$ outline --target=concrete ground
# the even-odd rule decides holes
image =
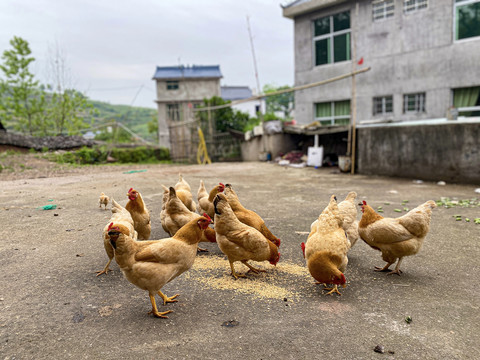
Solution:
[[[379,253],[360,241],[351,249],[346,274],[348,284],[340,296],[327,296],[308,274],[299,244],[306,240],[310,224],[325,207],[332,193],[342,200],[351,189],[375,207],[383,206],[385,216],[400,216],[394,209],[412,208],[429,199],[438,200],[442,197],[465,199],[480,198],[474,191],[477,186],[427,183],[415,183],[410,180],[342,174],[328,168],[286,168],[266,163],[220,163],[207,166],[147,165],[128,168],[146,172],[126,173],[125,167],[106,167],[100,172],[68,175],[61,177],[0,181],[0,359],[289,359],[478,359],[480,347],[480,226],[472,221],[480,216],[480,207],[439,207],[433,211],[430,231],[419,254],[402,261],[403,276],[374,272],[373,267],[385,265]],[[127,190],[132,186],[141,192],[152,215],[152,239],[166,238],[159,220],[162,198],[161,184],[175,185],[180,171],[196,193],[201,178],[209,189],[220,182],[233,184],[243,205],[258,212],[275,235],[282,239],[281,259],[276,268],[266,264],[267,273],[234,281],[229,275],[229,266],[216,244],[207,244],[208,253],[198,255],[193,268],[161,289],[168,295],[179,294],[178,302],[164,306],[157,300],[160,310],[173,309],[168,319],[159,319],[147,314],[151,307],[147,294],[125,280],[116,264],[112,263],[113,273],[96,277],[94,272],[103,268],[107,260],[102,241],[102,230],[112,214],[98,207],[98,196],[102,191],[125,205]],[[58,206],[53,210],[37,209],[48,204]],[[377,345],[384,348],[383,354],[373,351]],[[462,215],[462,221],[456,221],[455,215]]]

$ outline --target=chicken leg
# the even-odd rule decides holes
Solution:
[[[175,298],[179,296],[179,294],[177,294],[171,297],[168,297],[160,291],[158,291],[158,294],[163,300],[165,306],[167,303],[171,303],[178,302],[178,300],[174,300]]]
[[[102,274],[108,274],[108,271],[112,271],[113,270],[109,269],[109,266],[112,261],[113,257],[112,258],[111,257],[103,270],[95,272],[97,273],[97,277]]]
[[[152,310],[147,314],[152,314],[157,317],[162,318],[167,318],[169,317],[164,315],[173,312],[174,311],[170,310],[164,312],[160,312],[158,311],[154,295],[150,294],[149,293],[149,297],[152,305]]]
[[[233,262],[230,261],[230,265],[232,272],[231,274],[236,280],[240,277],[246,277],[246,275],[241,274],[237,274],[235,271],[234,267]]]
[[[401,263],[403,259],[403,257],[399,259],[395,268],[396,269],[386,274],[389,275],[396,274],[400,276],[402,273],[402,272],[399,268]]]
[[[389,267],[394,263],[392,262],[388,262],[383,268],[375,266],[375,270],[374,271],[380,272],[384,272],[389,271]]]
[[[255,273],[256,274],[260,273],[261,272],[266,272],[266,270],[260,269],[254,267],[249,264],[248,263],[246,260],[242,260],[244,261],[240,261],[250,269],[249,271],[251,271]]]

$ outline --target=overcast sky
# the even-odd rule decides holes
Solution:
[[[271,0],[58,0],[0,0],[0,53],[12,47],[8,43],[15,35],[27,40],[36,60],[31,66],[31,70],[41,82],[45,83],[48,76],[47,65],[55,48],[61,49],[75,88],[83,92],[92,99],[111,103],[150,107],[155,107],[154,83],[152,79],[156,66],[189,65],[219,65],[223,76],[221,85],[256,87],[253,59],[246,19],[249,15],[258,69],[260,85],[293,85],[293,21],[283,17],[280,4],[289,1]]]

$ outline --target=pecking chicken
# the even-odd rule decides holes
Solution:
[[[232,209],[237,217],[241,222],[254,228],[261,232],[266,238],[272,242],[278,247],[279,247],[282,241],[272,234],[265,224],[264,220],[256,213],[251,210],[249,210],[242,206],[237,195],[233,189],[231,184],[226,184],[225,186],[224,193]]]
[[[208,214],[212,219],[214,216],[214,208],[213,201],[217,193],[224,191],[225,185],[221,183],[217,185],[208,193],[205,187],[203,180],[200,180],[200,186],[197,193],[197,198],[200,212],[204,212]]]
[[[200,217],[189,222],[172,237],[166,239],[137,242],[129,234],[129,230],[123,225],[112,223],[108,232],[109,240],[115,251],[115,259],[127,280],[141,289],[148,291],[152,309],[149,313],[160,318],[169,318],[165,315],[173,311],[159,312],[156,304],[155,295],[159,294],[165,304],[175,302],[178,294],[168,297],[160,291],[163,286],[192,267],[195,260],[197,245],[201,238],[204,231],[212,221],[209,217]]]
[[[183,177],[182,174],[179,174],[179,180],[175,185],[175,189],[177,193],[178,198],[181,200],[190,211],[195,212],[196,210],[196,205],[193,199],[193,197],[190,186]]]
[[[165,223],[166,231],[172,236],[187,223],[202,216],[189,210],[178,197],[176,194],[176,190],[171,186],[169,190],[169,195],[165,207]],[[215,231],[210,228],[204,230],[205,231],[202,237],[201,242],[216,242],[215,237]],[[206,251],[206,249],[199,248],[200,251]]]
[[[277,246],[256,229],[239,221],[232,209],[224,194],[220,193],[214,198],[215,217],[214,219],[217,242],[220,249],[229,259],[232,275],[235,279],[246,276],[235,273],[234,262],[240,261],[248,267],[254,274],[265,270],[256,269],[248,263],[249,260],[258,261],[264,261],[268,260],[272,265],[276,265],[280,257]]]
[[[102,192],[100,195],[99,200],[99,208],[100,206],[100,209],[103,204],[105,208],[105,210],[107,210],[107,206],[109,202],[109,197]]]
[[[110,243],[108,235],[109,227],[112,222],[116,223],[125,227],[128,231],[129,236],[130,236],[136,240],[137,238],[137,233],[134,229],[134,223],[132,218],[129,212],[112,198],[112,208],[111,206],[112,215],[109,221],[105,227],[103,231],[103,235],[104,247],[108,257],[110,258],[103,270],[96,272],[98,276],[102,274],[108,274],[108,271],[110,271],[109,266],[114,257],[114,250]]]
[[[313,278],[320,283],[329,284],[333,284],[333,288],[325,288],[330,291],[326,294],[332,294],[335,292],[340,295],[342,294],[338,291],[338,285],[346,286],[346,279],[344,275],[348,262],[347,253],[350,247],[350,245],[343,228],[343,218],[340,212],[337,203],[336,198],[333,194],[328,205],[318,217],[318,221],[313,227],[308,237],[305,245],[302,245],[306,259],[308,269]]]
[[[162,187],[164,191],[163,193],[162,202],[162,208],[160,214],[160,221],[163,229],[167,234],[169,233],[168,229],[166,225],[166,220],[167,214],[166,209],[166,205],[168,201],[169,195],[169,188],[165,186],[162,183]]]
[[[138,233],[138,239],[148,240],[150,236],[151,232],[151,223],[149,211],[146,207],[142,197],[140,193],[132,188],[130,188],[127,194],[129,200],[125,207],[130,213],[133,219],[134,223],[135,229]]]
[[[388,271],[390,266],[398,260],[395,270],[389,272],[388,275],[393,274],[401,275],[400,265],[404,257],[414,255],[418,253],[429,230],[432,210],[437,205],[433,200],[429,200],[408,212],[408,213],[398,218],[385,218],[377,213],[364,200],[362,207],[362,217],[360,221],[358,230],[361,238],[371,247],[377,250],[381,251],[383,260],[388,263],[382,268],[376,266],[376,271]]]
[[[344,201],[338,203],[338,207],[341,215],[343,218],[343,226],[342,226],[346,233],[348,239],[350,243],[350,249],[355,244],[359,237],[358,230],[357,209],[355,201],[357,193],[351,190],[347,195]],[[316,219],[311,225],[310,231],[319,222]]]

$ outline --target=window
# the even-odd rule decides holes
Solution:
[[[404,5],[404,13],[409,13],[414,12],[421,9],[427,8],[428,4],[428,0],[405,0],[403,1]]]
[[[179,89],[179,82],[177,81],[168,81],[166,82],[167,88],[167,90],[175,90]]]
[[[315,120],[319,121],[321,124],[326,126],[331,125],[346,125],[350,124],[350,100],[345,101],[327,102],[315,104]]]
[[[394,13],[394,0],[373,0],[372,3],[372,10],[373,20],[375,21],[388,18],[389,17],[393,17]]]
[[[167,109],[167,120],[172,121],[180,121],[181,119],[180,105],[178,104],[168,104],[166,105]]]
[[[341,13],[317,19],[313,21],[313,31],[314,35],[313,39],[314,45],[314,57],[315,66],[343,61],[351,60],[350,49],[350,12],[346,11]]]
[[[425,112],[425,93],[419,93],[415,94],[408,94],[404,95],[403,112],[406,113],[421,113]]]
[[[380,115],[391,114],[393,111],[393,96],[385,96],[381,97],[374,97],[373,100],[373,115]]]
[[[480,1],[466,0],[455,0],[455,28],[455,40],[459,40],[474,37],[480,36]]]
[[[475,87],[453,89],[453,106],[459,110],[459,116],[480,116],[480,86]]]

